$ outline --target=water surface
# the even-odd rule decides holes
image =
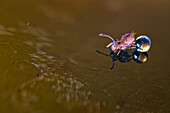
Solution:
[[[119,0],[88,0],[84,1],[74,0],[66,0],[64,1],[58,0],[0,0],[0,53],[0,71],[1,75],[0,84],[0,113],[55,113],[53,112],[61,113],[170,113],[170,94],[169,58],[169,40],[170,15],[170,2],[163,0],[152,0],[148,1],[144,0],[125,0],[127,1]],[[140,35],[147,35],[152,40],[152,45],[149,51],[149,58],[147,62],[143,64],[138,64],[132,61],[128,63],[115,62],[115,66],[113,71],[110,70],[112,63],[111,59],[96,53],[96,49],[100,50],[108,54],[110,53],[105,47],[111,40],[97,37],[99,33],[106,33],[112,36],[116,39],[120,39],[121,35],[134,30],[136,33],[136,37]]]

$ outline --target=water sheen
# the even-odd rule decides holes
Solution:
[[[103,1],[99,0],[88,0],[84,1],[76,0],[14,0],[0,0],[0,73],[0,113],[89,113],[169,113],[170,109],[170,90],[169,62],[168,58],[169,56],[168,44],[170,40],[168,28],[170,27],[169,4],[170,2],[161,0],[141,1],[128,0],[124,1],[114,0],[107,0]],[[110,53],[105,47],[110,41],[109,39],[98,37],[98,33],[105,33],[110,35],[115,39],[120,39],[123,34],[134,31],[136,32],[135,38],[141,35],[147,35],[152,41],[152,45],[149,51],[149,58],[145,64],[138,64],[133,61],[127,63],[115,62],[114,71],[109,71],[113,61],[107,57],[98,54],[95,50],[100,50],[108,54]]]

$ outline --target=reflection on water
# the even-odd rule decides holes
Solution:
[[[169,8],[168,4],[163,1],[136,1],[132,0],[122,1],[113,0],[99,1],[92,1],[88,0],[83,2],[78,0],[67,0],[63,1],[59,0],[44,0],[40,1],[28,0],[18,0],[14,1],[8,0],[2,0],[0,4],[0,53],[0,71],[1,75],[0,84],[0,112],[5,113],[51,113],[55,112],[62,113],[146,113],[169,113],[170,100],[169,95],[170,91],[169,84],[169,74],[167,66],[169,66],[167,53],[169,32],[168,33],[169,18],[168,14]],[[105,50],[101,48],[108,43],[103,43],[97,38],[97,34],[101,32],[106,32],[113,35],[113,37],[120,37],[119,34],[125,32],[135,30],[138,34],[145,33],[152,37],[152,45],[148,62],[143,65],[138,64],[130,61],[132,56],[128,57],[126,53],[117,59],[122,62],[130,62],[127,64],[121,64],[117,61],[113,71],[108,70],[110,60],[96,53],[95,50],[98,48],[105,53]],[[144,62],[148,59],[147,54],[141,54],[135,51],[133,55],[134,60]],[[167,40],[160,44],[160,37],[164,40]]]
[[[111,49],[110,55],[104,53],[98,50],[95,51],[103,55],[108,56],[112,58],[112,65],[111,70],[113,70],[114,66],[114,62],[118,60],[122,63],[127,63],[131,61],[133,58],[135,62],[140,63],[145,63],[148,59],[148,52],[138,52],[136,49],[134,52],[125,50],[124,51],[122,50],[119,54],[118,56],[117,53],[119,52],[114,53]]]
[[[149,55],[148,52],[139,52],[135,51],[133,54],[133,58],[135,62],[140,63],[145,63],[148,59]]]

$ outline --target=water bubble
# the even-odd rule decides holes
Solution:
[[[137,37],[136,41],[137,51],[142,52],[147,52],[150,48],[151,44],[151,40],[146,36],[141,36]]]

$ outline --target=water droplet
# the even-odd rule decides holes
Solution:
[[[136,41],[137,51],[142,52],[147,52],[150,48],[151,44],[151,40],[146,36],[141,36],[137,37]]]

